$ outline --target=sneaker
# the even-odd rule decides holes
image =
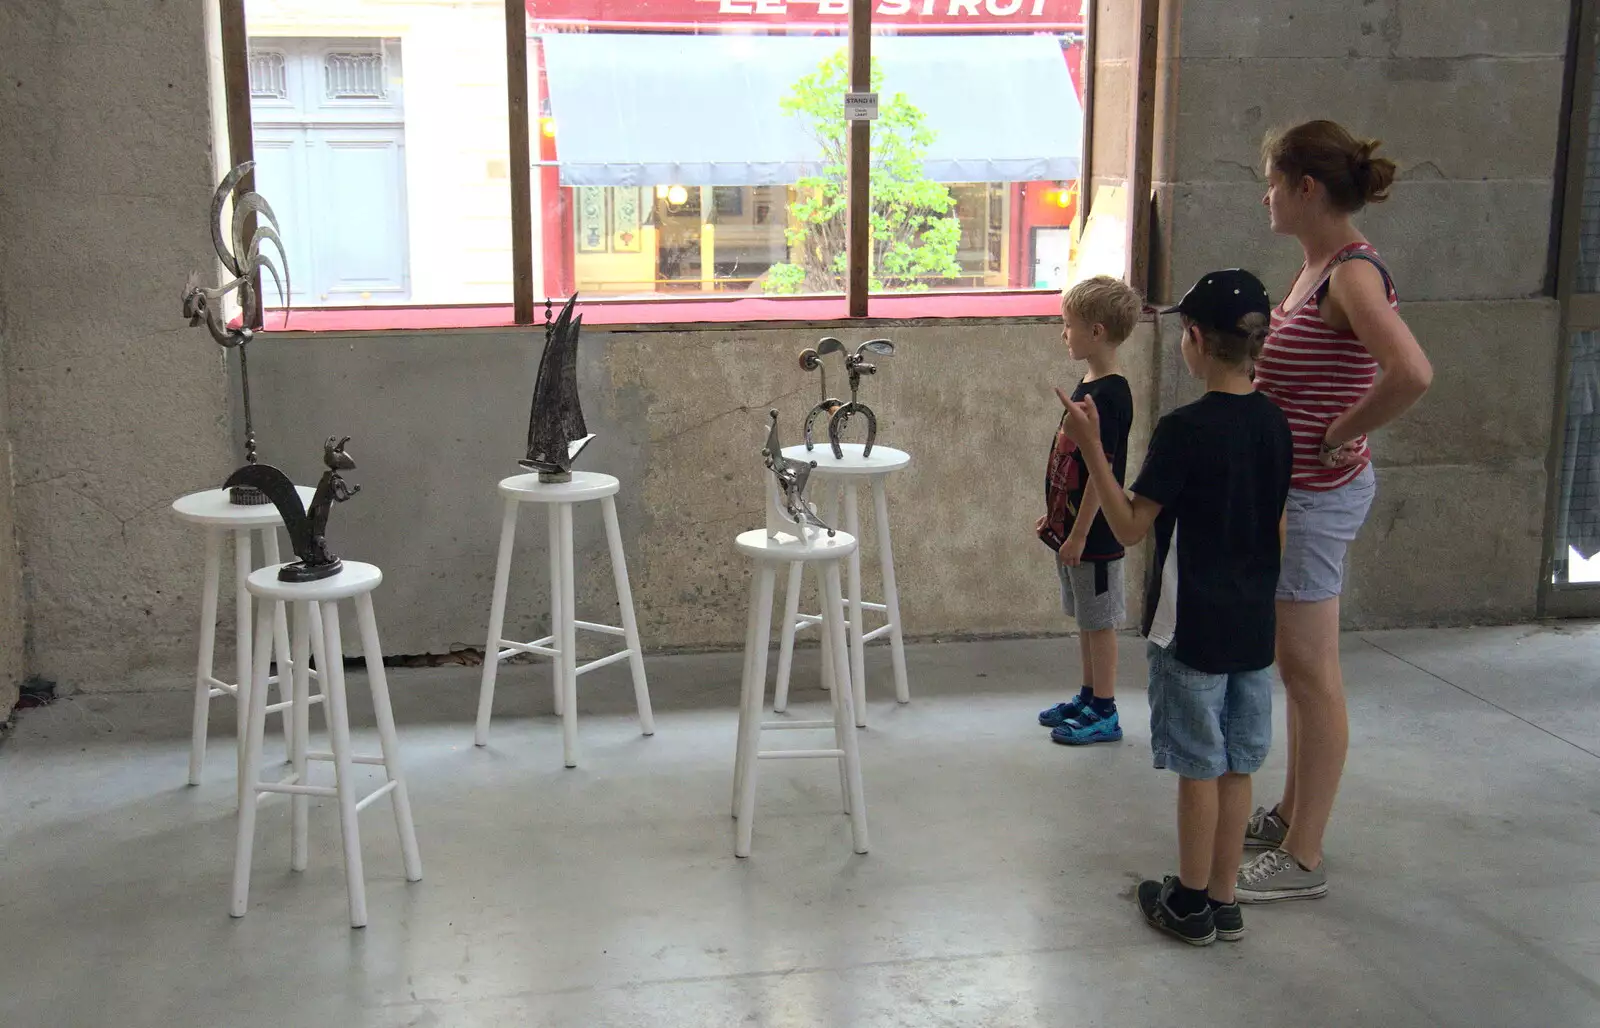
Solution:
[[[1218,940],[1235,941],[1245,936],[1245,928],[1240,905],[1237,900],[1230,904],[1214,906],[1212,912]]]
[[[1171,894],[1177,884],[1176,876],[1168,876],[1161,882],[1147,880],[1140,883],[1136,890],[1137,903],[1147,922],[1153,927],[1194,946],[1208,946],[1219,936],[1213,912],[1209,909],[1180,918],[1169,906]]]
[[[1236,882],[1236,898],[1239,903],[1254,904],[1297,899],[1311,899],[1326,896],[1328,889],[1325,866],[1308,871],[1303,869],[1291,855],[1279,848],[1264,852],[1240,868]]]
[[[1058,727],[1067,721],[1077,718],[1087,707],[1087,703],[1080,694],[1069,701],[1057,704],[1041,712],[1038,716],[1039,724],[1052,729]]]
[[[1095,712],[1092,707],[1085,707],[1077,718],[1065,722],[1051,731],[1051,737],[1054,742],[1066,745],[1083,745],[1106,742],[1117,742],[1123,738],[1118,713],[1114,711],[1103,717]]]
[[[1246,848],[1267,849],[1279,849],[1287,835],[1288,825],[1279,814],[1276,807],[1270,810],[1259,806],[1247,822],[1245,841]]]

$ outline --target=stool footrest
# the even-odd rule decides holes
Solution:
[[[862,638],[862,642],[871,642],[888,634],[893,630],[893,625],[885,625],[864,634]]]
[[[633,651],[629,649],[624,649],[609,655],[579,666],[575,670],[578,675],[627,659],[633,655]]]
[[[296,795],[333,796],[337,794],[336,788],[329,786],[312,786],[297,784],[290,782],[281,783],[258,783],[256,791],[261,794],[276,793]]]
[[[601,634],[623,637],[625,633],[621,627],[607,625],[579,620],[573,622],[575,628],[582,629]]]
[[[395,780],[389,780],[357,802],[356,809],[358,813],[383,796],[393,791],[399,783]]]
[[[822,758],[841,759],[844,755],[843,749],[795,749],[791,750],[761,751],[756,754],[759,759],[805,759]]]
[[[376,765],[381,766],[385,763],[383,756],[363,756],[357,755],[350,758],[352,764]],[[331,752],[323,751],[307,752],[306,759],[329,762],[334,761],[335,757]]]
[[[270,704],[265,708],[265,712],[269,714],[278,712],[292,708],[294,704],[294,700],[286,700],[274,704]],[[308,697],[308,705],[312,705],[324,702],[324,696],[320,693]]]
[[[811,720],[807,721],[766,721],[761,723],[761,730],[804,730],[831,729],[836,727],[832,720]]]
[[[207,676],[206,681],[211,688],[213,697],[221,695],[237,695],[237,685],[226,682],[211,676]]]
[[[501,645],[507,647],[496,654],[496,660],[504,660],[509,657],[520,653],[554,658],[559,656],[560,651],[549,645],[551,637],[528,643],[521,643],[510,640],[501,640]]]

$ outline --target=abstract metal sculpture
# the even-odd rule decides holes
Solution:
[[[767,534],[774,538],[781,534],[790,534],[807,541],[810,529],[820,529],[832,538],[837,532],[821,520],[814,507],[804,496],[810,473],[817,462],[797,460],[783,456],[777,428],[779,413],[774,409],[769,411],[769,426],[766,442],[761,452],[765,466],[772,472],[772,478],[768,481]]]
[[[223,231],[223,208],[243,177],[253,169],[255,162],[244,162],[231,170],[215,192],[211,207],[211,226],[214,247],[230,279],[212,290],[202,286],[199,274],[191,274],[185,286],[182,311],[191,328],[204,322],[214,340],[225,349],[238,349],[246,436],[246,464],[255,464],[257,456],[251,409],[246,348],[261,322],[262,309],[257,280],[263,270],[272,276],[284,306],[286,322],[290,305],[288,262],[274,213],[265,199],[251,190],[234,196],[230,247]],[[269,502],[268,497],[250,486],[230,489],[230,502],[240,505],[260,505]],[[224,302],[229,293],[236,291],[240,310],[239,327],[231,327],[224,318]],[[276,247],[282,270],[261,249],[264,240]],[[252,216],[265,220],[246,235]]]
[[[361,489],[359,485],[346,485],[339,472],[355,469],[355,461],[344,449],[350,438],[329,437],[325,443],[324,460],[326,468],[315,491],[308,511],[291,479],[277,468],[262,464],[248,464],[236,470],[227,481],[226,487],[244,486],[259,489],[278,508],[298,561],[284,565],[277,574],[280,581],[298,583],[313,582],[333,576],[342,569],[342,561],[327,546],[326,527],[333,503],[345,501]]]
[[[799,359],[803,371],[822,369],[822,399],[808,414],[804,423],[804,442],[808,451],[814,448],[812,432],[815,419],[824,412],[829,412],[828,432],[831,447],[836,458],[843,459],[841,435],[853,415],[863,415],[867,424],[867,435],[862,457],[870,456],[876,437],[877,419],[871,408],[859,402],[858,395],[861,376],[876,374],[876,366],[865,361],[867,352],[889,357],[895,352],[893,343],[884,339],[870,340],[861,344],[852,355],[838,339],[829,337],[821,340],[816,348],[803,350]],[[846,402],[827,396],[826,370],[821,357],[834,351],[844,354],[850,389],[850,401]]]
[[[538,472],[541,483],[570,482],[572,464],[580,452],[595,436],[586,429],[577,387],[577,346],[583,317],[573,315],[577,298],[575,293],[567,302],[554,322],[550,322],[550,303],[546,301],[546,342],[533,392],[526,455],[519,463],[524,467]]]

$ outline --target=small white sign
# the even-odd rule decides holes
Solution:
[[[873,91],[863,93],[846,93],[844,103],[847,121],[868,121],[877,120],[878,114],[878,95]]]

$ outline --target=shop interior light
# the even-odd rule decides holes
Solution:
[[[655,188],[655,194],[658,199],[667,199],[670,187],[666,185],[657,185]]]
[[[686,187],[679,185],[673,185],[668,189],[666,197],[669,203],[675,206],[684,204],[688,198],[688,193]]]
[[[546,117],[540,119],[542,133],[545,137],[554,138],[556,133],[556,126],[553,118]]]

